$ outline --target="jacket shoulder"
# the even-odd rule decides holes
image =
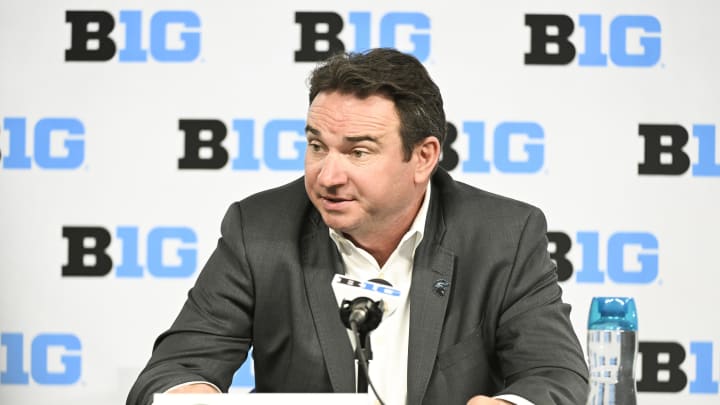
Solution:
[[[437,191],[440,203],[445,213],[454,216],[473,218],[480,216],[487,219],[498,217],[526,217],[530,215],[543,214],[539,208],[529,203],[487,191],[453,179],[449,174],[443,171],[436,174],[433,180],[433,186]]]
[[[224,234],[241,224],[246,233],[259,237],[263,235],[268,236],[276,234],[296,234],[308,218],[308,213],[314,209],[305,191],[303,177],[281,186],[259,192],[234,203],[229,207],[222,225]]]

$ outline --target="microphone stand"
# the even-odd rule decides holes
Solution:
[[[375,302],[368,298],[364,297],[360,297],[351,301],[343,300],[340,310],[340,316],[345,326],[351,329],[355,338],[356,345],[355,356],[359,364],[357,375],[357,393],[368,393],[368,385],[372,388],[373,392],[381,405],[385,404],[377,394],[376,390],[369,378],[369,362],[372,358],[372,352],[370,342],[370,332],[376,328],[382,319],[384,305],[383,301]]]
[[[368,382],[367,375],[369,375],[369,361],[373,359],[369,332],[357,332],[356,329],[352,330],[356,333],[356,344],[355,357],[359,364],[357,371],[357,393],[368,393]]]

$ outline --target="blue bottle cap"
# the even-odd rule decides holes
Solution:
[[[633,298],[625,297],[594,297],[591,302],[588,320],[588,330],[619,330],[638,331],[638,324],[637,313],[635,303]]]

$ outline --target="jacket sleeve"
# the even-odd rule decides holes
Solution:
[[[506,385],[504,390],[496,395],[515,394],[527,399],[538,405],[560,404],[569,405],[583,404],[587,401],[588,385],[588,371],[581,347],[569,318],[570,306],[562,302],[562,292],[557,279],[556,268],[547,251],[546,223],[544,215],[536,208],[532,207],[519,238],[510,276],[506,285],[496,333],[496,351]]]
[[[201,272],[178,316],[170,328],[159,336],[155,342],[151,358],[131,389],[127,399],[127,405],[150,405],[154,393],[161,392],[181,383],[192,381],[208,381],[226,392],[230,385],[234,373],[245,360],[251,344],[254,294],[252,274],[245,255],[244,240],[240,206],[236,204],[229,208],[222,222],[222,235],[215,250]]]

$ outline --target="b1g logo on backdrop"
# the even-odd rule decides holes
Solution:
[[[430,19],[426,14],[419,12],[391,12],[384,14],[376,12],[359,11],[349,12],[346,18],[335,12],[327,11],[323,12],[295,12],[295,22],[300,25],[300,48],[294,53],[295,62],[314,62],[323,60],[336,53],[344,51],[360,52],[375,47],[391,47],[412,55],[422,62],[426,61],[430,54],[430,28],[431,24]],[[352,27],[349,31],[348,25]]]
[[[108,275],[115,268],[115,276],[121,278],[140,278],[145,276],[146,272],[152,277],[161,278],[178,278],[189,277],[194,274],[197,268],[197,236],[193,229],[186,227],[154,227],[144,235],[137,226],[120,226],[115,229],[115,236],[121,245],[121,263],[115,267],[113,259],[107,251],[112,241],[112,235],[107,228],[98,226],[63,226],[62,235],[67,241],[68,251],[66,264],[62,266],[62,277],[100,277]]]
[[[0,366],[4,371],[0,373],[0,384],[7,385],[27,385],[33,383],[40,385],[71,385],[76,383],[81,379],[82,364],[81,353],[82,345],[80,340],[75,334],[59,333],[41,333],[34,336],[29,336],[22,333],[12,332],[1,332],[0,337],[0,345],[5,349],[5,364]],[[29,362],[26,362],[26,352],[29,352]],[[29,345],[29,350],[25,348]]]
[[[43,169],[70,170],[80,168],[85,161],[85,128],[83,122],[77,118],[41,118],[32,125],[26,117],[7,117],[2,120],[3,133],[8,133],[6,146],[0,152],[2,162],[0,166],[5,169],[20,170],[27,170],[35,167]]]
[[[614,232],[606,238],[601,238],[600,233],[596,231],[585,231],[577,232],[574,236],[575,243],[580,246],[580,262],[581,266],[576,272],[574,263],[567,257],[573,248],[573,240],[568,233],[560,231],[551,231],[546,234],[550,243],[549,249],[551,258],[556,262],[559,282],[568,280],[575,274],[577,283],[591,283],[596,284],[610,282],[621,284],[650,284],[658,279],[659,271],[659,242],[654,234],[647,232]],[[601,269],[600,251],[606,252],[606,269]]]
[[[123,30],[116,30],[116,19],[110,12],[99,10],[67,10],[65,19],[70,25],[70,46],[65,52],[65,61],[109,61],[117,54],[119,62],[145,62],[149,60],[160,62],[193,62],[199,57],[201,48],[201,20],[195,12],[186,10],[161,10],[148,15],[139,10],[120,10],[117,16],[117,21],[123,26]],[[149,47],[143,48],[144,43],[149,43]]]
[[[303,170],[305,149],[307,144],[305,134],[305,119],[272,119],[262,124],[253,119],[232,119],[230,126],[238,146],[231,151],[223,143],[228,136],[228,126],[218,119],[179,119],[179,128],[184,134],[184,154],[178,161],[178,169],[222,169],[232,158],[231,165],[232,170],[259,170],[262,162],[269,170]],[[260,157],[256,153],[256,144],[262,144],[262,151]]]
[[[530,51],[524,55],[524,64],[529,65],[568,65],[576,59],[579,66],[606,66],[610,64],[620,67],[653,67],[660,61],[662,48],[661,35],[661,24],[656,17],[648,15],[618,15],[611,18],[597,14],[582,14],[577,17],[577,25],[584,31],[583,52],[577,55],[577,49],[581,42],[570,38],[575,31],[576,23],[571,16],[560,14],[526,14],[524,24],[530,28]],[[608,51],[603,50],[603,44],[608,44]]]
[[[693,137],[697,138],[697,161],[691,165],[691,159],[686,148],[689,138],[688,130],[683,126],[675,124],[640,124],[638,128],[639,135],[644,139],[644,161],[638,165],[638,175],[683,175],[691,168],[691,175],[697,177],[703,177],[720,176],[720,166],[718,162],[716,138],[716,126],[707,124],[695,124],[691,125]]]
[[[637,389],[641,392],[681,392],[687,387],[690,394],[719,394],[718,381],[713,379],[715,353],[714,349],[715,345],[712,341],[691,341],[688,348],[677,342],[647,342],[641,341],[639,345],[641,378],[637,383]],[[694,364],[694,372],[689,373],[695,377],[688,383],[688,370],[683,370],[682,365]],[[694,361],[686,361],[689,353],[694,357]]]
[[[537,122],[501,122],[494,126],[490,126],[483,121],[463,121],[462,126],[462,133],[467,136],[467,160],[460,162],[459,155],[454,144],[458,136],[458,130],[455,124],[448,122],[447,136],[444,143],[440,165],[448,171],[454,170],[459,166],[464,173],[510,173],[531,174],[540,172],[544,165],[545,159],[545,135],[543,127]]]

